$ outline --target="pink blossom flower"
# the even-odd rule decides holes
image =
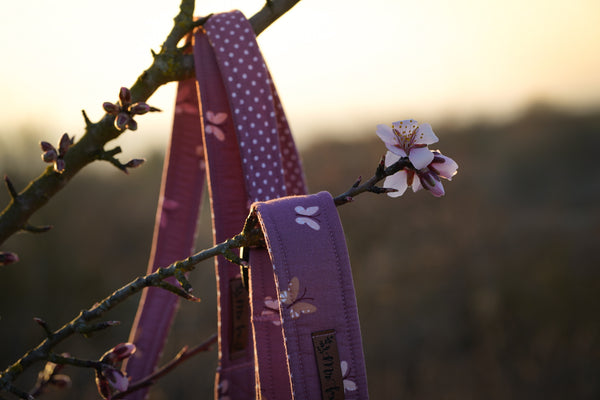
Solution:
[[[435,151],[430,151],[432,160],[430,163],[423,168],[417,170],[409,169],[402,170],[393,175],[387,177],[384,182],[384,187],[398,190],[387,194],[391,197],[398,197],[402,195],[408,187],[412,187],[414,193],[422,188],[430,191],[436,197],[442,197],[445,193],[440,178],[450,180],[457,172],[458,166],[456,162],[450,158],[443,155],[437,150]],[[402,157],[389,151],[385,158],[385,163],[388,167],[397,161]]]
[[[400,157],[408,157],[415,168],[419,170],[425,167],[432,162],[434,155],[427,149],[427,145],[435,143],[439,140],[429,124],[420,124],[414,120],[410,119],[392,123],[392,127],[381,124],[377,125],[376,133],[382,140],[390,152]]]

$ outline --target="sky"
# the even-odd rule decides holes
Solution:
[[[349,138],[374,134],[376,124],[411,118],[424,122],[450,120],[467,122],[475,118],[510,118],[535,101],[547,101],[573,108],[600,106],[600,0],[507,0],[501,1],[447,0],[303,0],[257,38],[276,83],[295,136],[301,146],[328,135]],[[103,116],[102,102],[116,100],[120,86],[131,86],[141,72],[151,64],[150,48],[157,50],[172,27],[172,18],[178,13],[178,0],[26,0],[5,4],[0,15],[0,134],[3,139],[27,129],[38,139],[56,142],[64,131],[79,137],[83,131],[82,108],[94,122]],[[165,112],[138,117],[139,130],[119,136],[118,144],[139,151],[146,146],[165,146],[170,132],[176,83],[161,87],[147,102]],[[196,15],[238,8],[249,17],[262,7],[262,0],[197,0]]]

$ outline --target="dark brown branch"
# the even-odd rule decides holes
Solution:
[[[388,193],[395,190],[376,186],[376,184],[387,177],[392,175],[401,170],[407,168],[414,168],[408,158],[404,157],[393,164],[386,168],[383,157],[378,166],[374,175],[367,181],[361,185],[361,179],[360,178],[344,193],[334,198],[335,206],[340,206],[352,201],[353,201],[354,197],[365,192],[371,192],[377,194]]]
[[[213,334],[204,342],[191,349],[186,346],[169,362],[162,367],[158,369],[148,376],[130,384],[128,390],[123,392],[117,393],[112,396],[113,399],[118,399],[123,398],[128,394],[147,386],[154,384],[157,380],[166,375],[182,363],[197,354],[208,350],[216,343],[218,338],[217,334]]]
[[[245,224],[242,233],[208,249],[200,251],[184,260],[178,261],[151,274],[136,279],[115,292],[89,309],[81,312],[76,318],[55,332],[46,332],[48,337],[34,349],[30,351],[0,374],[0,390],[13,390],[12,382],[27,368],[38,361],[48,360],[54,347],[72,335],[78,333],[88,333],[114,325],[112,321],[94,324],[89,323],[101,317],[107,312],[144,288],[152,286],[160,287],[191,300],[196,299],[185,290],[165,282],[165,279],[174,276],[181,278],[184,273],[192,271],[202,261],[219,255],[232,257],[233,250],[242,247],[258,247],[264,245],[264,238],[255,215],[250,215]],[[354,197],[365,192],[373,192],[377,182],[405,168],[412,168],[412,164],[406,157],[386,168],[382,161],[379,165],[374,176],[362,185],[355,183],[348,191],[334,199],[336,205],[344,205]]]
[[[106,143],[118,137],[122,132],[114,128],[114,115],[107,114],[98,122],[92,123],[84,112],[85,131],[80,140],[71,147],[65,157],[66,169],[61,175],[49,167],[20,193],[11,193],[12,200],[0,214],[0,244],[27,225],[28,221],[34,213],[42,207],[74,177],[81,169],[100,158]],[[160,86],[169,82],[185,80],[194,76],[194,64],[193,57],[186,46],[178,47],[180,40],[197,26],[205,22],[208,17],[197,20],[193,19],[195,0],[182,0],[179,13],[174,19],[174,26],[161,47],[159,52],[154,54],[153,63],[137,79],[131,88],[132,102],[146,101]],[[250,22],[257,35],[295,5],[300,0],[271,0],[257,14],[250,18]]]
[[[262,32],[277,19],[288,11],[301,0],[287,0],[283,1],[271,0],[267,0],[263,8],[253,16],[249,20],[253,28],[256,35],[258,35]]]
[[[61,328],[52,333],[35,348],[31,350],[0,374],[0,390],[14,390],[12,382],[25,370],[35,363],[41,361],[48,360],[54,347],[76,333],[91,333],[107,323],[89,324],[94,320],[99,318],[122,302],[146,287],[155,286],[162,287],[161,283],[167,278],[175,275],[177,271],[186,272],[192,271],[200,262],[225,253],[234,248],[259,245],[261,236],[252,229],[248,234],[239,234],[234,237],[208,249],[199,252],[183,260],[176,262],[165,268],[160,268],[154,273],[138,278],[116,291],[108,297],[87,310],[83,311],[75,318]]]

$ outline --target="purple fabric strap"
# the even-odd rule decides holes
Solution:
[[[281,104],[249,23],[239,11],[212,16],[194,36],[194,54],[197,79],[179,83],[171,143],[165,165],[149,271],[191,254],[205,172],[208,178],[215,242],[220,242],[240,232],[253,202],[270,201],[254,207],[270,244],[269,249],[254,249],[250,252],[251,272],[250,294],[242,285],[239,267],[219,256],[215,261],[218,303],[219,359],[215,397],[224,400],[267,399],[342,399],[346,388],[346,398],[367,398],[365,374],[351,277],[342,230],[329,194],[304,197],[284,197],[305,194],[306,188],[300,161]],[[130,338],[139,348],[125,368],[134,381],[146,376],[154,370],[163,347],[177,302],[176,296],[158,289],[144,291]],[[289,209],[287,201],[294,201],[292,221],[273,223],[274,216]],[[339,355],[333,367],[334,376],[327,372],[327,359],[314,354],[328,355],[334,347]],[[143,389],[127,398],[139,400],[145,398],[147,390]],[[319,258],[306,259],[314,252]],[[280,267],[273,272],[273,262]]]
[[[349,260],[342,228],[332,197],[326,191],[315,195],[290,197],[254,204],[252,211],[258,218],[266,240],[268,252],[263,249],[253,249],[250,254],[250,276],[253,332],[255,343],[257,398],[272,399],[368,399],[368,392],[357,309]]]

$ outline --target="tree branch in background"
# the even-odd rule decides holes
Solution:
[[[0,245],[16,232],[26,229],[33,214],[42,207],[58,192],[83,168],[94,161],[105,158],[104,145],[122,134],[114,125],[114,116],[108,113],[99,121],[95,123],[91,122],[84,111],[85,132],[78,142],[73,144],[64,156],[65,167],[63,173],[58,173],[50,166],[19,193],[12,184],[8,186],[11,196],[10,202],[0,214]],[[138,77],[131,89],[131,102],[144,102],[161,86],[169,82],[185,80],[194,76],[194,62],[187,46],[178,47],[179,42],[196,27],[205,23],[210,16],[193,20],[195,0],[182,0],[179,13],[174,20],[174,25],[160,49],[159,53],[153,53],[153,63]],[[250,18],[250,22],[257,35],[300,1],[298,0],[269,0],[257,14]],[[7,185],[10,180],[5,178]]]
[[[191,349],[186,346],[169,362],[156,370],[148,376],[130,384],[127,390],[122,392],[117,393],[112,396],[112,399],[118,399],[123,398],[128,394],[147,386],[154,384],[159,379],[166,375],[182,363],[197,354],[209,350],[218,341],[218,334],[212,334],[207,340]]]
[[[198,301],[196,297],[191,295],[191,286],[185,277],[185,273],[192,271],[202,261],[221,255],[229,260],[238,264],[242,262],[233,250],[242,247],[259,247],[264,245],[264,237],[255,216],[250,215],[247,220],[241,233],[221,243],[168,266],[160,268],[153,273],[136,279],[118,290],[103,300],[87,310],[81,312],[78,316],[58,330],[52,332],[45,321],[37,318],[36,322],[43,328],[46,334],[46,339],[35,348],[31,350],[0,374],[0,390],[9,391],[15,393],[25,393],[12,385],[16,378],[27,368],[39,361],[51,361],[59,364],[61,360],[67,360],[67,364],[83,366],[98,367],[88,361],[72,361],[75,359],[56,356],[52,351],[54,347],[76,333],[87,334],[116,325],[117,321],[108,321],[97,323],[91,323],[145,287],[160,287],[173,293],[187,300]],[[366,192],[379,194],[391,191],[375,185],[380,181],[404,168],[413,168],[407,157],[403,158],[386,168],[382,160],[379,164],[373,177],[361,185],[358,180],[348,191],[334,198],[337,207],[352,201],[354,197]],[[176,286],[165,281],[168,277],[175,277],[179,282],[181,286]],[[154,378],[144,378],[138,385],[149,384]],[[179,358],[187,358],[192,355],[185,350]],[[182,360],[173,363],[179,364]]]

